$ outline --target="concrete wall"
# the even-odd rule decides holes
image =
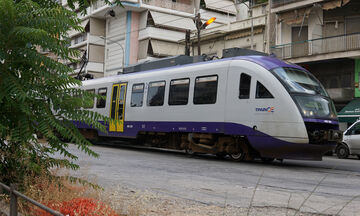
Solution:
[[[225,38],[223,37],[218,38],[204,42],[201,46],[201,51],[203,54],[212,55],[216,55],[220,58],[222,57],[222,53],[223,49],[231,48],[235,47],[242,48],[246,48],[250,49],[251,45],[251,41],[250,36],[239,38],[229,40],[225,40]],[[264,40],[264,34],[255,34],[253,39],[254,43],[254,50],[258,51],[263,52],[265,51]],[[197,48],[195,45],[194,50],[196,54],[197,52]]]
[[[324,37],[323,36],[323,22],[324,24],[323,16],[323,12],[322,8],[318,7],[313,7],[311,12],[309,16],[308,23],[308,39],[310,40],[320,38]],[[314,54],[316,53],[320,53],[321,51],[322,40],[317,40],[317,41],[313,41],[312,48],[311,52]]]
[[[89,45],[89,61],[92,62],[103,63],[104,61],[104,46],[93,45]]]
[[[90,34],[98,36],[104,36],[105,34],[105,21],[100,19],[92,18],[90,18]]]
[[[248,2],[247,2],[243,4],[235,4],[237,11],[236,19],[237,21],[241,20],[246,19],[249,17],[248,14],[248,6],[245,5],[248,5]]]
[[[127,12],[116,14],[116,17],[112,17],[108,18],[107,23],[106,29],[107,29],[106,35],[107,41],[106,39],[105,52],[105,69],[104,76],[109,76],[117,74],[122,68],[122,59],[125,58],[125,43],[127,24],[126,26],[127,16]],[[121,45],[123,48],[122,50]]]

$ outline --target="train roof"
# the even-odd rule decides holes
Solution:
[[[298,65],[292,63],[286,62],[275,57],[269,56],[261,56],[258,55],[254,56],[242,56],[230,58],[233,60],[247,60],[255,63],[263,67],[268,70],[271,70],[275,68],[282,67],[289,67],[296,68],[301,70],[305,70],[305,69]]]
[[[150,73],[158,71],[166,70],[170,68],[181,68],[190,67],[196,65],[206,64],[225,61],[240,60],[244,60],[252,62],[257,64],[263,67],[268,70],[271,70],[275,68],[282,67],[289,67],[296,68],[302,70],[306,70],[298,65],[286,62],[279,59],[275,57],[269,56],[265,56],[253,55],[251,56],[240,56],[227,58],[216,60],[200,62],[195,63],[191,64],[180,65],[171,67],[156,69],[145,71],[144,71],[133,73],[116,75],[100,78],[89,80],[83,81],[83,84],[86,85],[96,84],[106,82],[111,82],[113,81],[115,77],[121,76],[125,78],[125,76],[127,77],[131,77],[136,76],[140,74]]]

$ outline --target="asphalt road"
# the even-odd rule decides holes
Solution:
[[[235,162],[228,160],[221,160],[209,155],[190,157],[182,152],[150,149],[141,149],[125,147],[101,146],[94,146],[93,149],[100,154],[100,158],[91,158],[80,152],[74,146],[70,145],[71,151],[80,157],[77,162],[81,167],[81,171],[76,174],[85,173],[106,189],[110,189],[118,185],[144,190],[153,191],[180,198],[218,206],[228,205],[236,207],[248,207],[250,203],[254,206],[267,206],[286,207],[297,209],[301,206],[301,211],[334,215],[339,213],[341,215],[360,215],[360,159],[338,159],[334,157],[324,157],[324,161],[305,161],[285,160],[281,163],[277,161],[270,164],[265,164],[259,161],[249,162]]]

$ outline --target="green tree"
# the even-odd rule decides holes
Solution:
[[[82,104],[87,103],[85,98],[89,98],[89,93],[80,90],[81,82],[69,76],[72,71],[69,67],[61,63],[58,59],[75,62],[75,58],[80,56],[79,51],[69,48],[69,43],[66,39],[67,33],[70,29],[83,30],[79,25],[80,21],[74,12],[64,8],[53,0],[0,0],[0,181],[5,183],[16,182],[21,183],[25,175],[35,175],[42,170],[57,166],[75,169],[79,167],[73,162],[78,158],[67,150],[68,144],[58,138],[63,137],[76,145],[90,156],[98,156],[89,148],[90,144],[73,125],[73,121],[83,122],[105,132],[105,126],[98,122],[107,119],[99,114],[78,108]],[[68,0],[69,6],[73,8],[75,2],[79,3],[83,11],[91,2],[87,0]],[[57,60],[38,53],[39,48],[46,49],[57,56]],[[47,139],[47,144],[40,144],[35,134],[40,135]],[[60,154],[64,159],[53,156],[54,152]]]

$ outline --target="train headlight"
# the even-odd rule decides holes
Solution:
[[[303,110],[303,112],[304,116],[309,117],[310,117],[314,116],[314,112],[312,111],[307,110]]]

